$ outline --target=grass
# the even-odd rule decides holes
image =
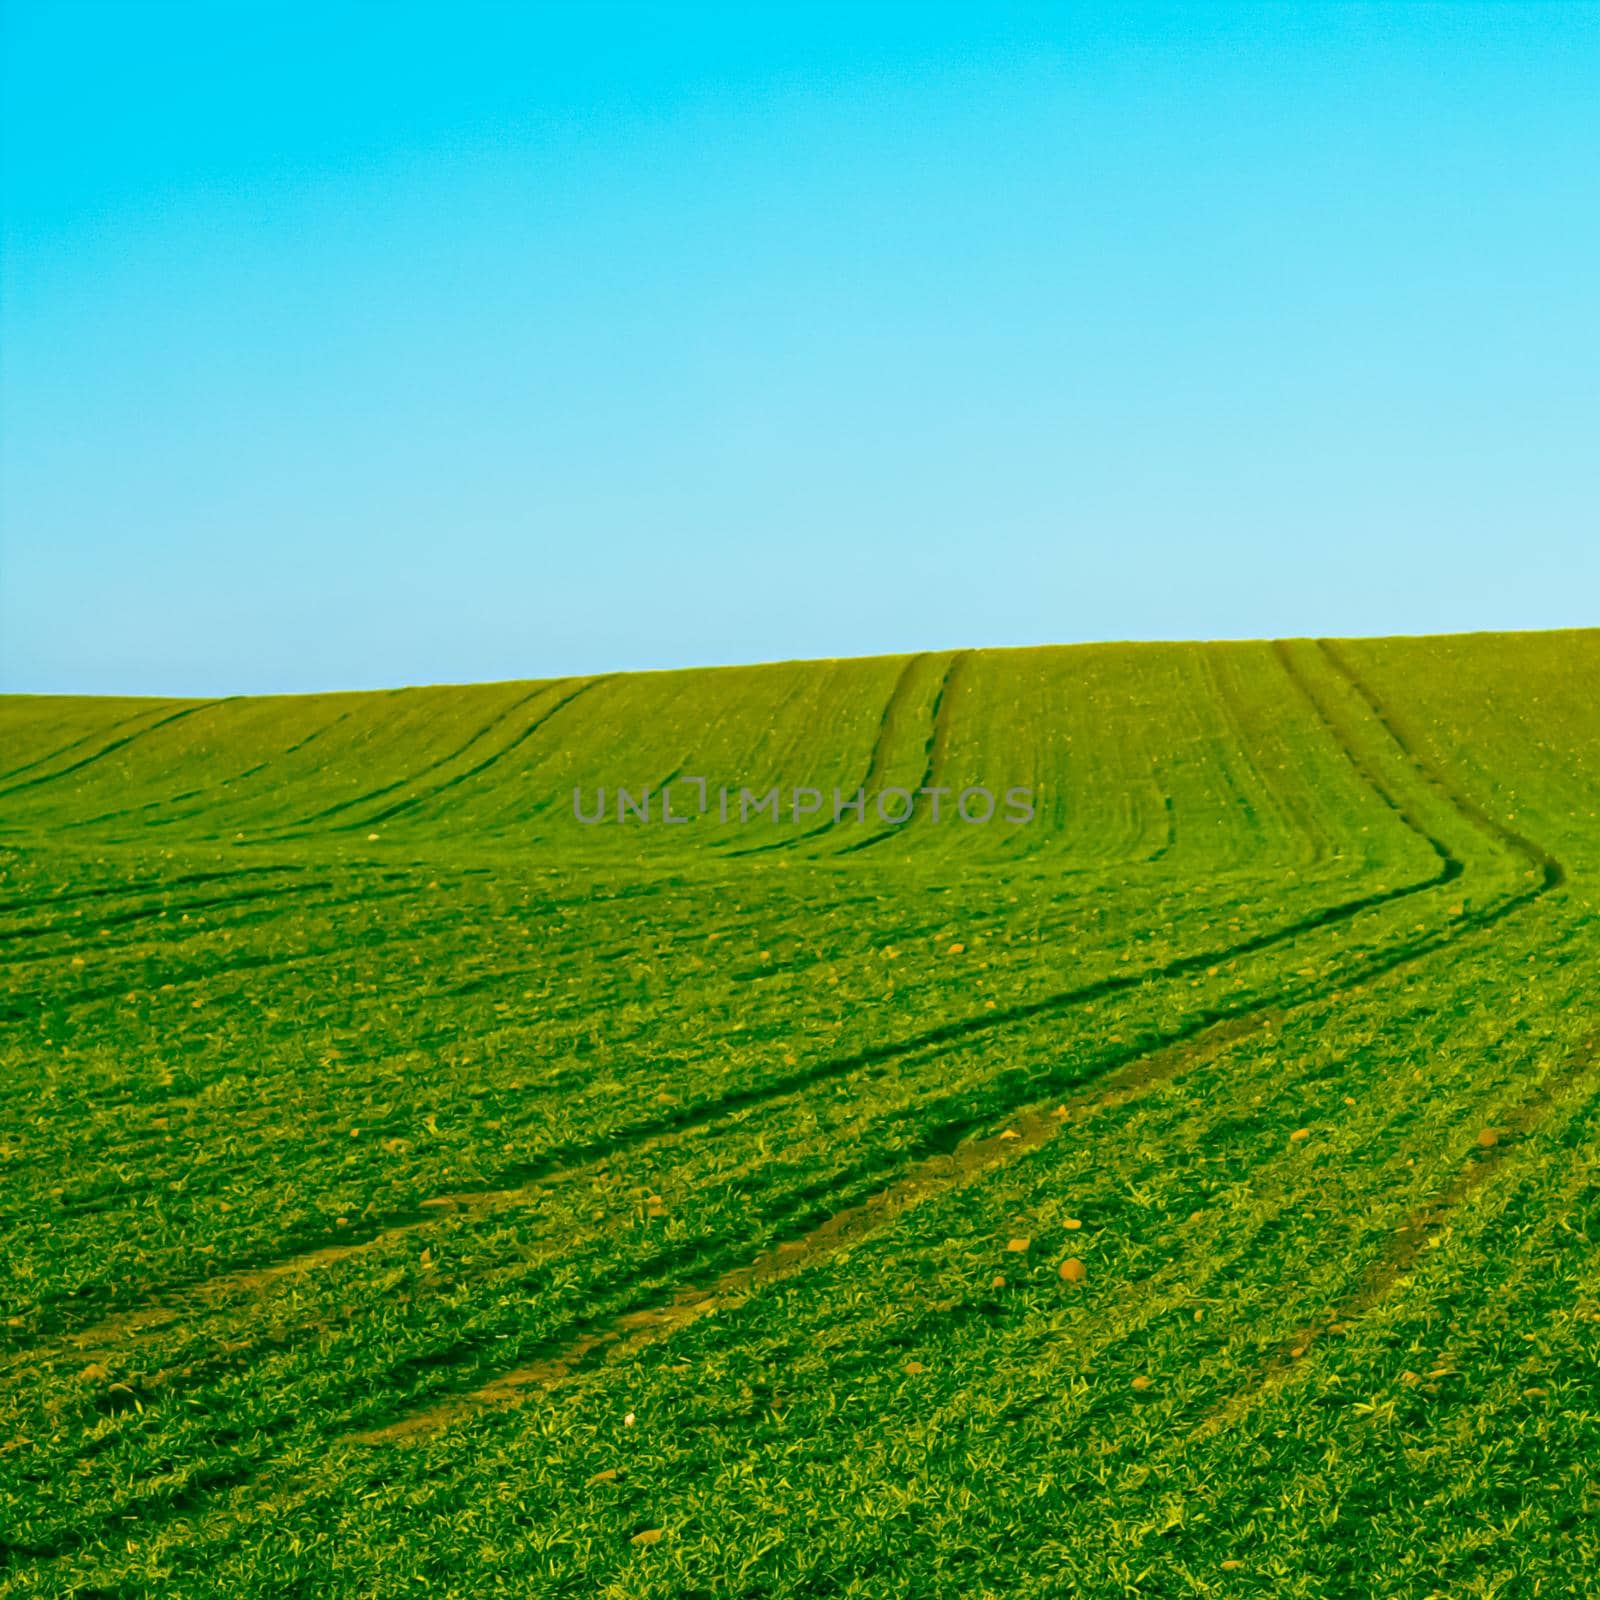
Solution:
[[[373,694],[197,701],[0,698],[0,1584],[9,1595],[1104,1596],[1566,1595],[1591,1592],[1600,1561],[1600,1122],[1600,915],[1600,633],[980,652]],[[1033,787],[1031,825],[843,821],[579,825],[571,794],[697,776],[738,785]]]

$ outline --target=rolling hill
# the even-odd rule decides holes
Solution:
[[[667,1596],[1583,1594],[1600,1562],[1600,714],[1600,631],[1408,639],[975,651],[374,693],[197,700],[0,697],[0,1594]]]

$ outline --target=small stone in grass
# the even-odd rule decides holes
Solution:
[[[1083,1262],[1074,1256],[1063,1261],[1059,1269],[1059,1276],[1063,1281],[1071,1283],[1081,1283],[1086,1278],[1086,1270]]]
[[[1476,1141],[1479,1147],[1487,1149],[1496,1146],[1498,1142],[1498,1134],[1494,1128],[1485,1127],[1477,1133]]]
[[[996,1290],[1003,1289],[1006,1285],[1006,1280],[1003,1274],[997,1274],[992,1278],[991,1287]]]
[[[1230,1558],[1222,1561],[1220,1564],[1222,1570],[1228,1571],[1232,1571],[1241,1569],[1243,1565],[1242,1561]]]
[[[1082,1224],[1080,1219],[1074,1217],[1066,1219],[1064,1223],[1064,1228],[1070,1231],[1075,1231],[1081,1228]]]
[[[1008,1253],[1026,1253],[1030,1247],[1032,1240],[1028,1237],[1014,1237],[1008,1241],[1006,1248]]]
[[[640,1546],[653,1545],[663,1537],[663,1530],[659,1528],[648,1528],[641,1531],[632,1536],[631,1543]]]
[[[1310,1138],[1310,1128],[1300,1128],[1293,1131],[1290,1136],[1291,1142],[1302,1142]]]
[[[1142,1373],[1133,1377],[1131,1381],[1131,1387],[1138,1391],[1147,1391],[1151,1386],[1151,1379]]]
[[[903,1370],[908,1376],[916,1376],[925,1373],[927,1369],[920,1361],[911,1360],[904,1363]]]

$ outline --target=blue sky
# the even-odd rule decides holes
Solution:
[[[1562,626],[1600,623],[1600,10],[1597,6],[525,6],[49,4],[4,5],[3,272],[0,296],[0,687],[17,690],[215,693],[371,686],[982,644]]]

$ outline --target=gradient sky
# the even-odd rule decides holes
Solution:
[[[1600,7],[1554,6],[463,5],[5,3],[0,321],[0,687],[23,691],[240,692],[521,677],[618,668],[1071,640],[1546,627],[1600,623]]]

